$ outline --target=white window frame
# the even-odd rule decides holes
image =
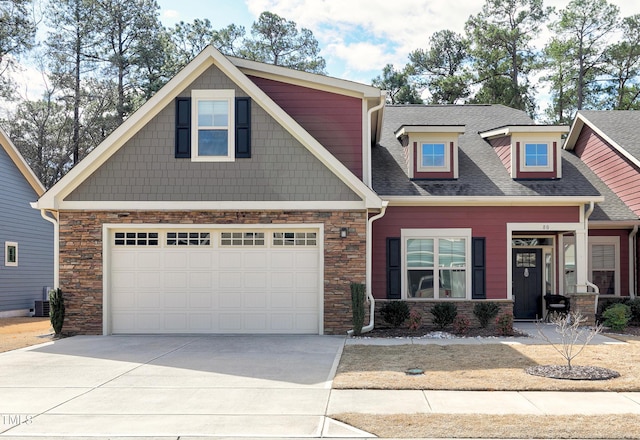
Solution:
[[[16,242],[11,242],[7,241],[6,243],[5,241],[5,266],[16,267],[18,266],[18,243]],[[9,250],[10,246],[15,248],[15,261],[9,261]]]
[[[450,141],[438,140],[422,140],[418,141],[417,162],[417,172],[449,172],[451,169]],[[444,164],[441,166],[424,166],[422,162],[423,156],[423,147],[425,144],[436,145],[444,145]]]
[[[472,230],[469,228],[457,228],[453,229],[401,229],[402,276],[401,285],[403,299],[418,300],[466,300],[471,299],[472,281],[472,269],[471,265],[472,245]],[[466,290],[464,298],[454,298],[440,297],[439,281],[438,248],[438,239],[442,238],[465,239],[465,282]],[[416,298],[408,296],[408,283],[407,239],[434,239],[434,298]]]
[[[192,90],[191,94],[192,100],[192,119],[191,135],[192,143],[192,152],[191,157],[192,161],[201,162],[226,162],[235,161],[235,90]],[[199,155],[199,131],[200,127],[198,123],[198,105],[200,101],[227,101],[228,119],[227,132],[228,136],[227,155],[221,156]],[[214,128],[206,126],[202,128]],[[219,129],[221,127],[214,127]]]
[[[621,276],[620,253],[620,236],[591,236],[588,238],[589,242],[589,256],[588,267],[589,279],[592,283],[594,281],[593,274],[593,264],[592,258],[593,254],[592,249],[593,245],[613,245],[615,254],[614,255],[615,266],[614,271],[614,295],[619,297],[621,293],[620,282]],[[600,295],[611,295],[601,292]]]
[[[520,143],[521,148],[520,155],[520,167],[521,171],[526,172],[543,172],[554,171],[553,143],[545,140],[529,140]],[[527,145],[546,145],[547,157],[547,166],[530,166],[526,165],[526,149]]]

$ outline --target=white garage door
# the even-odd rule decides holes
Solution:
[[[318,231],[305,229],[207,230],[155,229],[151,227],[142,230],[110,230],[110,281],[108,285],[112,333],[319,333],[321,295],[320,266],[321,247],[318,238]]]

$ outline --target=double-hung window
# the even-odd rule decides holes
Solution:
[[[406,298],[430,298],[437,299],[458,298],[463,299],[468,297],[468,288],[471,284],[470,279],[471,229],[409,229],[402,231],[402,235],[405,275],[404,280],[405,286],[404,290]]]
[[[598,286],[601,295],[613,295],[619,292],[618,284],[619,282],[619,254],[618,250],[619,246],[619,237],[589,237],[590,257],[589,261],[590,265],[590,269],[591,281]]]
[[[192,141],[193,145],[192,160],[197,161],[231,161],[235,160],[234,123],[234,90],[192,90]]]

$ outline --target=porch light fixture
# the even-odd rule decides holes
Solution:
[[[342,238],[346,238],[348,234],[348,228],[344,227],[343,226],[340,230],[340,237]]]

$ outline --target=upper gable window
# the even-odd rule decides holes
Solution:
[[[192,160],[197,161],[231,161],[235,159],[234,137],[235,133],[234,120],[234,90],[192,90],[192,119],[195,123],[192,126],[193,153]]]
[[[449,149],[445,148],[445,143],[422,143],[420,150],[421,157],[420,164],[417,171],[447,171],[449,168],[449,156],[448,151]]]
[[[403,147],[407,168],[407,174],[410,179],[458,179],[458,141],[460,134],[464,134],[464,126],[402,125],[394,134]]]
[[[526,143],[524,150],[524,168],[532,168],[545,169],[549,167],[550,159],[550,153],[549,144],[545,143]]]

